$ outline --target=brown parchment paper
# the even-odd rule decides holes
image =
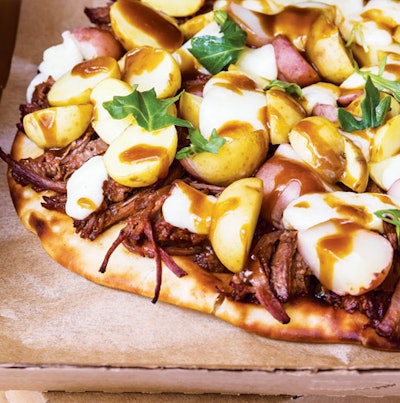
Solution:
[[[290,343],[265,339],[245,332],[210,316],[161,303],[154,305],[147,299],[93,284],[53,262],[43,251],[38,239],[22,227],[15,213],[8,193],[5,163],[0,163],[0,366],[14,365],[57,365],[136,367],[158,368],[162,367],[185,368],[284,370],[309,369],[313,370],[396,369],[400,367],[400,354],[371,350],[356,346]],[[9,151],[19,116],[18,105],[25,100],[25,90],[42,58],[44,48],[61,42],[62,30],[90,24],[83,13],[84,6],[103,5],[105,1],[81,0],[24,0],[22,4],[20,22],[10,78],[0,105],[0,147]]]

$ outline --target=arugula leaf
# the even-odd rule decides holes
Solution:
[[[391,94],[399,103],[400,101],[400,82],[398,81],[387,79],[382,76],[386,63],[386,56],[380,61],[379,71],[377,75],[371,72],[360,70],[356,65],[355,71],[359,74],[365,79],[369,77],[377,89],[384,92]]]
[[[103,106],[110,114],[115,119],[122,119],[131,114],[134,116],[139,125],[148,131],[157,130],[167,126],[174,125],[191,128],[192,124],[188,121],[173,116],[168,113],[168,108],[180,98],[182,92],[174,97],[166,99],[158,99],[155,92],[154,88],[147,91],[141,92],[137,91],[137,85],[134,85],[132,93],[126,96],[114,96],[113,100],[104,102]]]
[[[390,109],[390,102],[391,104],[390,95],[381,100],[379,90],[374,85],[370,77],[368,76],[366,81],[365,90],[365,96],[361,104],[362,119],[357,119],[348,111],[342,108],[338,108],[338,119],[342,129],[348,132],[370,128],[378,127],[383,123],[387,113]]]
[[[395,225],[396,229],[396,233],[399,247],[400,247],[400,210],[398,209],[386,209],[384,210],[379,210],[374,212],[375,215],[382,220],[392,224]]]
[[[300,86],[294,83],[290,83],[279,80],[271,80],[267,86],[263,89],[266,90],[273,88],[271,87],[276,87],[276,86],[281,88],[287,93],[296,95],[300,97],[304,97],[303,96],[302,90]]]
[[[191,155],[203,152],[207,152],[217,154],[220,148],[226,141],[226,139],[222,137],[219,137],[216,130],[213,130],[209,140],[205,139],[198,129],[192,129],[189,134],[189,138],[191,142],[191,145],[187,147],[183,147],[182,149],[178,151],[176,155],[176,159],[182,159],[190,156]]]
[[[210,35],[199,36],[191,38],[191,48],[188,49],[209,72],[214,75],[227,68],[228,64],[235,63],[238,59],[240,54],[244,48],[246,43],[247,35],[228,15],[226,11],[220,10],[214,11],[214,19],[220,26],[220,33],[223,33],[222,37]]]

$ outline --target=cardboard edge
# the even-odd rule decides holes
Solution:
[[[27,390],[81,392],[105,392],[118,393],[125,392],[201,394],[210,393],[226,394],[289,395],[306,395],[383,397],[400,396],[400,371],[394,370],[367,371],[351,370],[330,370],[322,371],[298,370],[294,371],[278,370],[274,371],[256,370],[239,370],[175,368],[156,367],[152,368],[138,367],[121,367],[38,366],[8,365],[2,364],[0,368],[0,390]]]

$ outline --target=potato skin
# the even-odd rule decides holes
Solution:
[[[325,192],[325,187],[322,181],[315,172],[304,164],[280,156],[274,155],[263,164],[255,176],[263,181],[263,198],[261,210],[261,216],[278,228],[282,227],[281,220],[283,212],[287,205],[292,201],[304,194],[314,192]]]

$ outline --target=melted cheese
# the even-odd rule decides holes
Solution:
[[[103,183],[108,177],[104,164],[102,156],[95,156],[90,159],[72,174],[67,183],[67,194],[66,211],[67,215],[75,219],[84,219],[97,209],[102,203],[104,198],[102,189]]]
[[[203,94],[203,100],[200,106],[199,115],[199,122],[200,130],[204,137],[209,138],[213,129],[217,129],[219,136],[232,138],[257,130],[266,130],[266,120],[265,116],[266,108],[266,100],[265,93],[257,88],[256,83],[246,75],[237,71],[220,72],[211,78],[204,87]]]
[[[201,234],[208,234],[211,223],[211,218],[216,198],[213,196],[207,196],[194,188],[181,181],[177,181],[173,187],[169,196],[164,203],[162,209],[163,215],[165,220],[172,225],[179,228],[186,229],[194,233]]]
[[[346,220],[332,219],[316,225],[298,233],[298,248],[313,273],[325,287],[339,295],[360,295],[378,286],[385,278],[392,264],[393,250],[388,240],[377,233],[366,229],[359,225]]]
[[[258,77],[264,79],[270,80],[274,80],[278,78],[278,73],[276,61],[274,47],[270,44],[268,44],[255,49],[246,47],[242,52],[236,64],[240,69],[252,76]],[[262,60],[262,63],[259,61]]]
[[[43,52],[43,59],[38,68],[39,73],[32,80],[28,87],[26,95],[28,102],[31,100],[35,85],[45,82],[49,76],[53,77],[56,80],[76,65],[84,60],[82,55],[69,30],[62,33],[63,42],[48,48]]]
[[[385,209],[398,208],[397,204],[387,195],[375,193],[358,193],[338,191],[327,193],[314,193],[306,194],[298,198],[288,205],[283,214],[283,224],[286,229],[304,230],[310,227],[334,218],[350,220],[359,224],[368,229],[383,232],[383,224],[381,219],[375,216],[374,212],[378,210]]]

